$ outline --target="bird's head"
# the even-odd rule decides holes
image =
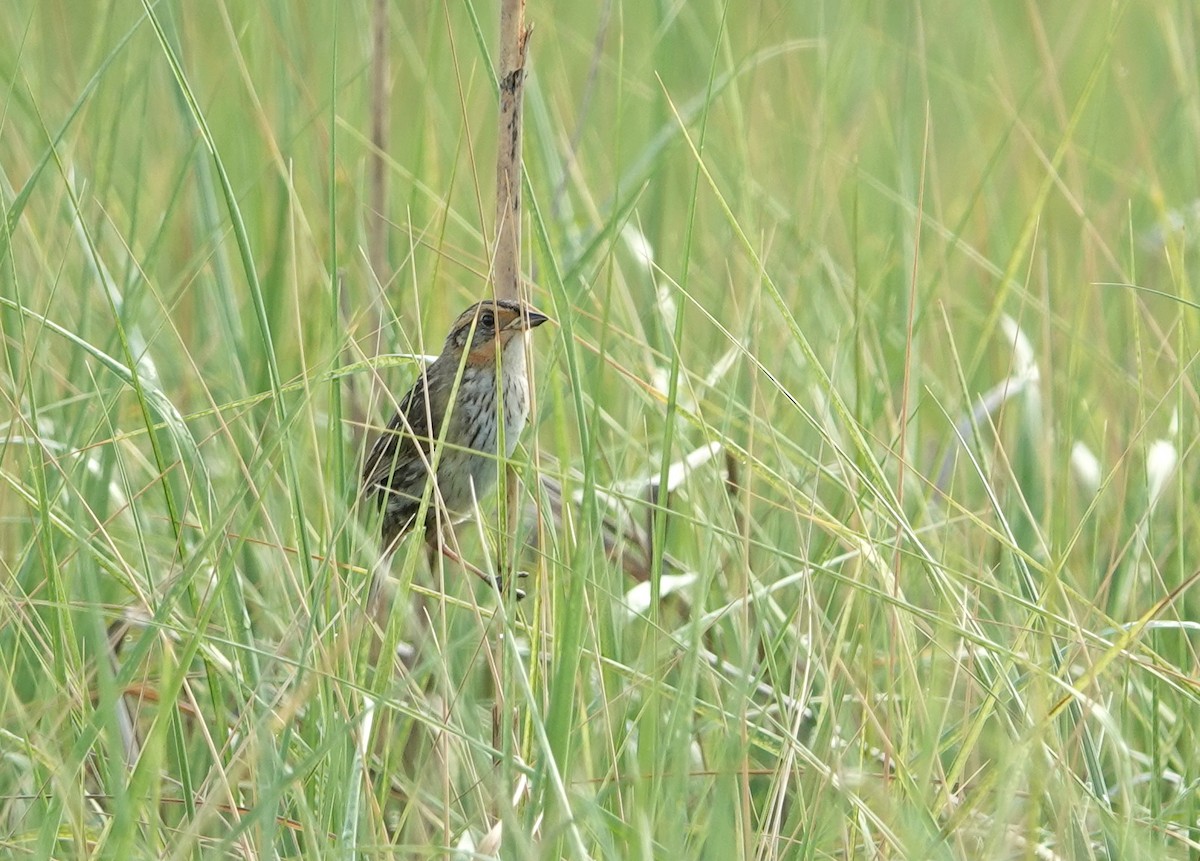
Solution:
[[[460,355],[464,349],[468,354],[468,364],[494,362],[496,349],[502,349],[515,337],[547,322],[550,318],[527,303],[517,300],[497,299],[482,301],[470,307],[456,319],[445,342],[443,354],[450,353]]]

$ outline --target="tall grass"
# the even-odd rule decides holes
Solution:
[[[465,555],[486,568],[518,555],[532,594],[520,604],[406,544],[391,565],[392,610],[372,619],[367,592],[377,557],[354,487],[364,448],[413,376],[412,354],[436,352],[449,321],[486,288],[494,195],[494,8],[477,4],[387,4],[389,61],[372,55],[374,4],[13,2],[0,23],[0,394],[0,853],[20,857],[479,857],[548,858],[1191,858],[1200,856],[1194,509],[1197,169],[1200,134],[1196,15],[1188,4],[659,4],[530,3],[533,69],[526,89],[526,269],[558,326],[537,331],[535,416],[516,458],[527,513],[518,536],[504,536],[494,499],[459,534]],[[371,128],[379,92],[391,93],[386,130]]]

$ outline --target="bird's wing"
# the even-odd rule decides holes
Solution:
[[[437,413],[437,405],[430,403],[427,397],[427,371],[423,371],[399,403],[397,411],[377,439],[365,461],[362,474],[362,491],[367,497],[396,486],[407,487],[424,469],[430,453],[432,439],[429,416],[431,410]],[[415,474],[407,481],[403,473],[410,470]],[[418,491],[415,495],[419,497],[421,488],[412,488]]]

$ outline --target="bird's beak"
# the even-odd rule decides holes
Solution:
[[[531,307],[528,307],[525,313],[513,319],[504,329],[514,331],[531,330],[547,322],[552,322],[550,317]]]

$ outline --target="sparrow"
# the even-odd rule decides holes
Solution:
[[[526,363],[526,335],[550,319],[525,301],[505,299],[479,301],[464,311],[454,322],[437,359],[421,371],[415,383],[398,402],[398,410],[373,445],[364,463],[361,480],[361,496],[382,512],[381,549],[389,556],[407,534],[422,525],[427,544],[495,586],[498,582],[451,551],[439,532],[439,523],[446,526],[466,520],[497,482],[501,459],[510,457],[528,420],[530,392]],[[428,491],[431,495],[423,525],[417,522],[422,500]]]

